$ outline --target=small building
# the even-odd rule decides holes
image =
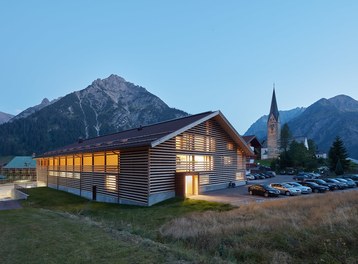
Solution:
[[[246,168],[248,172],[252,169],[257,167],[256,166],[255,161],[259,159],[261,159],[261,150],[262,146],[261,144],[255,135],[246,135],[248,136],[243,136],[243,138],[247,144],[248,145],[249,145],[251,149],[254,154],[253,156],[247,156],[246,163]]]
[[[253,152],[220,111],[203,113],[124,131],[104,136],[79,141],[73,144],[45,153],[37,158],[37,174],[39,183],[91,199],[106,202],[141,205],[148,206],[176,196],[189,196],[217,189],[227,188],[229,183],[245,184],[245,168],[246,156],[252,156]]]
[[[18,180],[26,180],[35,181],[36,179],[36,160],[31,156],[16,156],[8,162],[2,169],[2,174],[6,176],[7,178],[8,179],[13,181]]]

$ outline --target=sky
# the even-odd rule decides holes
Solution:
[[[242,135],[254,121],[269,112],[273,86],[275,82],[277,102],[280,110],[287,110],[299,107],[306,107],[322,98],[330,98],[340,94],[345,94],[358,100],[358,1],[302,0],[291,1],[257,0],[250,1],[236,0],[182,0],[178,1],[156,0],[128,0],[24,1],[18,0],[10,1],[0,0],[0,111],[14,114],[40,103],[43,98],[54,99],[85,88],[98,78],[105,78],[112,74],[116,74],[133,83],[144,87],[169,105],[192,114],[219,109]]]

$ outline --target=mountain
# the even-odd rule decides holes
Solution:
[[[13,115],[1,112],[0,113],[0,124],[1,124],[8,122],[12,117],[13,119]]]
[[[14,120],[10,123],[6,123],[0,126],[0,155],[28,155],[34,153],[41,153],[76,141],[79,137],[88,138],[120,131],[153,123],[185,116],[188,115],[186,112],[170,107],[159,98],[149,92],[145,88],[133,84],[116,75],[111,75],[105,79],[97,79],[85,89],[71,93],[44,107],[31,113],[27,116],[23,118]]]
[[[350,157],[358,159],[358,101],[346,95],[339,95],[329,99],[323,98],[314,103],[307,108],[298,108],[287,111],[280,111],[281,126],[286,122],[287,122],[294,137],[298,138],[302,137],[306,137],[314,140],[318,147],[318,151],[327,153],[336,136],[340,136],[344,142],[345,146],[349,153]],[[261,140],[266,138],[266,128],[267,116],[263,116],[254,123],[244,135],[252,134],[256,135]]]
[[[261,117],[254,123],[253,123],[244,135],[256,135],[257,138],[261,141],[267,138],[267,123],[268,115],[265,115]],[[280,122],[281,124],[282,125],[297,117],[305,111],[305,108],[301,107],[297,107],[297,108],[290,110],[283,111],[279,111]]]
[[[328,99],[321,99],[310,106],[299,116],[293,120],[289,121],[288,124],[294,136],[305,136],[314,140],[318,147],[319,151],[328,153],[330,147],[336,136],[340,136],[342,139],[348,152],[350,157],[354,158],[358,158],[358,102],[352,98],[345,95],[341,95]]]
[[[10,121],[10,122],[14,122],[13,121],[21,118],[25,118],[30,115],[53,103],[57,101],[59,99],[52,100],[51,102],[46,98],[44,98],[40,104],[32,107],[30,107],[23,111],[19,114],[13,117]]]

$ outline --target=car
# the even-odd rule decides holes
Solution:
[[[323,180],[327,182],[328,183],[334,183],[338,185],[339,189],[342,189],[340,190],[348,188],[348,185],[345,183],[339,181],[333,178],[324,178]]]
[[[267,171],[266,170],[265,175],[267,175],[271,178],[276,176],[276,173],[273,171]]]
[[[296,182],[286,182],[286,184],[288,184],[292,186],[293,187],[300,189],[302,194],[308,194],[312,193],[312,189],[310,187],[306,186],[304,186]]]
[[[305,174],[299,174],[294,176],[293,175],[293,180],[298,181],[304,181],[310,178]]]
[[[351,180],[341,178],[337,177],[338,178],[334,178],[339,181],[347,184],[348,186],[348,188],[353,188],[357,187],[356,183]]]
[[[358,176],[354,177],[356,175],[346,175],[342,178],[349,180],[350,180],[356,183],[357,187],[358,185]]]
[[[293,187],[291,185],[283,183],[271,183],[270,186],[280,191],[281,194],[289,196],[299,195],[301,194],[301,190],[299,188]]]
[[[339,189],[339,188],[338,184],[334,183],[329,183],[321,179],[307,179],[309,180],[305,180],[309,182],[314,182],[320,185],[326,186],[330,188],[328,189],[331,190],[331,191]]]
[[[250,195],[261,195],[265,197],[270,197],[268,196],[275,197],[279,196],[280,192],[266,184],[255,184],[248,187],[248,191]]]
[[[318,192],[322,193],[328,191],[329,191],[329,187],[321,185],[318,184],[314,182],[303,181],[301,182],[297,182],[300,184],[304,186],[310,187],[314,193],[320,193]]]
[[[255,180],[255,177],[253,175],[249,174],[247,174],[246,177],[247,180]]]

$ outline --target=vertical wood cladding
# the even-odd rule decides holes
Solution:
[[[213,167],[209,164],[200,164],[191,166],[186,166],[186,172],[199,172],[199,178],[200,186],[227,183],[236,179],[236,172],[245,173],[245,165],[243,162],[243,154],[241,150],[230,137],[215,120],[209,120],[190,129],[182,133],[175,138],[169,140],[151,149],[150,154],[149,170],[150,174],[150,192],[151,194],[175,190],[175,183],[181,182],[175,179],[184,172],[182,168],[179,172],[177,169],[177,155],[194,156],[199,156],[212,157]],[[201,175],[204,180],[200,179]]]

